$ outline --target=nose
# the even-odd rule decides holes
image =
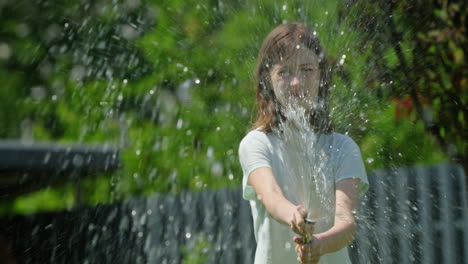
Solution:
[[[300,92],[300,85],[301,81],[299,76],[297,75],[292,75],[290,81],[290,93],[293,95],[298,96]]]
[[[300,83],[299,77],[296,75],[292,76],[292,77],[290,81],[290,85],[291,87],[295,87],[299,85]]]

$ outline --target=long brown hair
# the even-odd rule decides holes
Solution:
[[[271,132],[273,128],[278,128],[278,124],[286,119],[274,93],[270,77],[271,68],[276,64],[294,54],[296,46],[301,44],[315,53],[319,57],[320,83],[318,95],[318,107],[310,112],[309,123],[314,130],[323,132],[330,133],[332,129],[329,113],[329,97],[330,71],[324,51],[315,33],[307,25],[300,23],[289,23],[280,25],[271,31],[265,39],[261,47],[259,54],[255,73],[256,99],[258,110],[255,122],[253,124],[252,129],[258,128],[266,133]]]

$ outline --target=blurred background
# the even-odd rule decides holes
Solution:
[[[23,147],[42,145],[44,154],[51,153],[50,146],[69,154],[71,145],[106,154],[109,149],[116,160],[110,169],[96,170],[92,177],[66,176],[36,188],[20,189],[26,175],[19,173],[2,182],[0,214],[4,216],[21,215],[74,210],[79,206],[90,207],[155,195],[178,195],[187,191],[198,193],[240,188],[242,175],[238,159],[238,144],[248,130],[255,112],[255,95],[253,73],[259,48],[266,35],[278,24],[295,21],[304,22],[316,31],[332,63],[334,75],[332,89],[332,115],[336,131],[351,136],[360,146],[367,171],[384,170],[392,171],[396,168],[451,163],[468,170],[468,79],[466,19],[467,5],[465,1],[422,0],[404,1],[285,1],[265,0],[249,1],[177,0],[165,1],[125,0],[99,1],[49,0],[1,0],[0,5],[0,137],[13,152]],[[5,163],[0,173],[12,167]],[[1,152],[5,161],[10,152]],[[72,164],[82,164],[75,159]]]

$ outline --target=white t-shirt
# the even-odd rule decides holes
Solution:
[[[294,204],[299,204],[289,174],[294,173],[299,173],[296,167],[311,163],[305,156],[298,155],[297,147],[288,143],[274,133],[265,133],[257,129],[251,131],[244,137],[239,146],[239,157],[243,172],[243,198],[250,201],[253,218],[254,229],[257,245],[254,264],[274,264],[297,263],[297,256],[292,238],[297,235],[292,232],[289,226],[279,223],[270,216],[252,188],[248,183],[249,174],[254,170],[261,167],[270,167],[277,182],[286,198]],[[368,189],[368,180],[359,148],[355,142],[348,136],[334,132],[330,134],[322,134],[314,144],[306,144],[309,153],[323,153],[321,170],[326,184],[321,186],[328,186],[328,202],[332,207],[325,210],[319,207],[320,203],[310,203],[309,211],[320,210],[321,220],[315,226],[315,233],[324,232],[333,226],[335,201],[335,183],[346,178],[360,178],[359,194],[360,198]],[[342,264],[351,263],[348,255],[347,246],[339,251],[321,256],[320,264]],[[312,194],[316,193],[317,188],[310,188]],[[303,174],[308,170],[302,170]]]

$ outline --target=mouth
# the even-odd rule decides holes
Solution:
[[[304,98],[304,94],[298,91],[294,91],[290,93],[291,96],[295,98],[302,99],[300,98]]]
[[[297,92],[293,92],[292,91],[291,96],[296,97],[300,97],[300,94]]]

